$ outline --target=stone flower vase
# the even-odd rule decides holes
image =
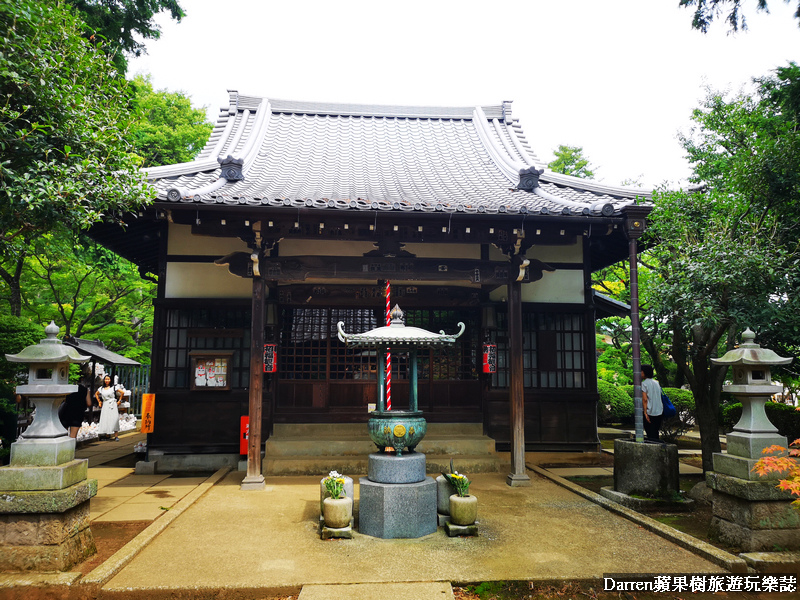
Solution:
[[[471,525],[475,523],[477,516],[478,501],[476,496],[470,495],[462,497],[457,494],[452,494],[449,499],[449,507],[451,522],[456,525]]]
[[[343,528],[349,526],[352,518],[353,504],[352,498],[345,496],[336,500],[327,496],[323,501],[323,515],[326,527],[333,528]]]

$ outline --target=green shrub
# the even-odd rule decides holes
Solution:
[[[674,442],[678,437],[691,429],[695,423],[695,405],[692,391],[683,389],[666,387],[661,389],[669,397],[676,409],[676,416],[670,419],[666,419],[662,422],[661,433],[662,440],[669,442]]]
[[[619,387],[602,380],[598,380],[598,391],[599,395],[598,404],[598,420],[600,423],[621,422],[633,418],[633,400]]]
[[[779,433],[787,437],[789,444],[800,437],[800,411],[796,410],[795,407],[779,403],[767,402],[765,405],[765,411],[768,418],[773,425],[777,428]],[[734,404],[726,405],[721,408],[722,412],[721,426],[725,433],[731,432],[733,428],[740,418],[742,413],[742,406],[740,402]]]

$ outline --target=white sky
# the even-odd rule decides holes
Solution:
[[[704,86],[734,90],[790,60],[800,62],[800,27],[792,15],[797,3],[770,0],[771,14],[754,13],[755,0],[745,0],[749,31],[730,36],[721,19],[706,36],[690,28],[692,12],[678,7],[678,0],[508,0],[496,3],[446,0],[358,1],[181,0],[187,15],[180,24],[159,18],[163,31],[160,41],[147,41],[148,55],[130,61],[129,75],[150,72],[155,88],[188,93],[195,106],[207,106],[210,119],[215,121],[219,107],[227,104],[227,89],[279,99],[389,104],[474,106],[513,100],[513,110],[538,156],[548,162],[558,144],[582,146],[596,168],[596,178],[612,186],[624,179],[639,177],[647,188],[665,182],[680,184],[690,172],[675,134],[689,128],[691,111],[705,94]]]

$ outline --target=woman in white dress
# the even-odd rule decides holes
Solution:
[[[95,396],[101,409],[101,413],[97,431],[100,436],[114,436],[114,441],[118,441],[118,433],[120,429],[118,405],[119,401],[116,396],[116,392],[112,384],[111,376],[106,375],[103,380],[103,386],[95,392]]]

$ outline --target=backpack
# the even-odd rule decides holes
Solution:
[[[663,419],[669,419],[675,417],[677,413],[677,411],[675,407],[667,395],[662,390],[661,395],[662,407],[663,405],[662,414]]]

